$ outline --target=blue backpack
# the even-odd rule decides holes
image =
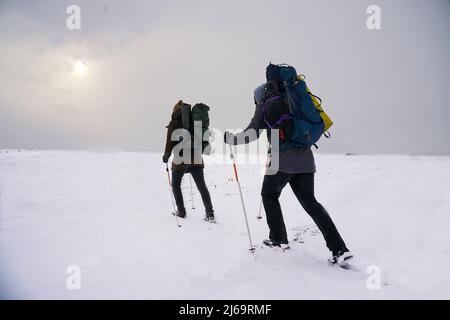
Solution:
[[[280,150],[292,148],[309,148],[314,145],[315,147],[317,142],[325,131],[325,124],[321,115],[321,111],[314,105],[313,100],[308,90],[304,79],[298,77],[295,68],[286,64],[280,65],[269,64],[266,70],[266,76],[267,82],[276,82],[281,88],[280,95],[284,97],[288,104],[288,113],[279,118],[276,122],[278,124],[285,121],[291,122],[292,128],[287,141],[281,141],[280,146]]]

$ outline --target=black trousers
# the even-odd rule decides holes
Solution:
[[[269,238],[273,241],[278,241],[282,243],[288,243],[286,229],[279,201],[279,197],[284,187],[289,183],[294,193],[304,209],[311,217],[324,236],[328,249],[332,251],[343,250],[347,250],[346,246],[331,218],[325,209],[316,199],[314,195],[314,173],[291,174],[279,172],[274,175],[265,175],[261,193],[270,231]]]
[[[183,177],[186,173],[190,173],[200,193],[205,209],[207,216],[213,216],[214,214],[213,206],[212,205],[210,195],[205,182],[204,177],[203,167],[197,167],[187,166],[180,170],[172,170],[172,187],[177,207],[180,213],[186,213],[183,197],[181,189],[181,182]]]

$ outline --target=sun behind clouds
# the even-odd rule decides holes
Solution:
[[[74,74],[78,76],[82,76],[86,74],[88,72],[88,68],[86,63],[84,61],[78,60],[74,62],[73,66],[73,70]]]

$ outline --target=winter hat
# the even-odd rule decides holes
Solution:
[[[264,83],[257,87],[254,91],[254,98],[256,103],[259,104],[261,103],[266,92],[266,84]]]

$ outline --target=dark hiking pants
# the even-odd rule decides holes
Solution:
[[[172,186],[176,204],[180,213],[186,213],[183,197],[181,189],[181,182],[183,177],[185,173],[190,173],[200,193],[205,209],[207,216],[213,216],[214,212],[211,201],[210,195],[205,182],[204,178],[203,167],[187,167],[180,170],[172,170]]]
[[[345,250],[347,249],[345,244],[334,224],[324,207],[317,201],[314,195],[314,173],[309,173],[291,174],[280,172],[274,175],[265,175],[261,193],[270,231],[269,238],[273,241],[284,243],[288,243],[286,229],[279,201],[279,197],[284,187],[289,183],[294,193],[304,209],[311,217],[324,236],[327,246],[330,251]]]

